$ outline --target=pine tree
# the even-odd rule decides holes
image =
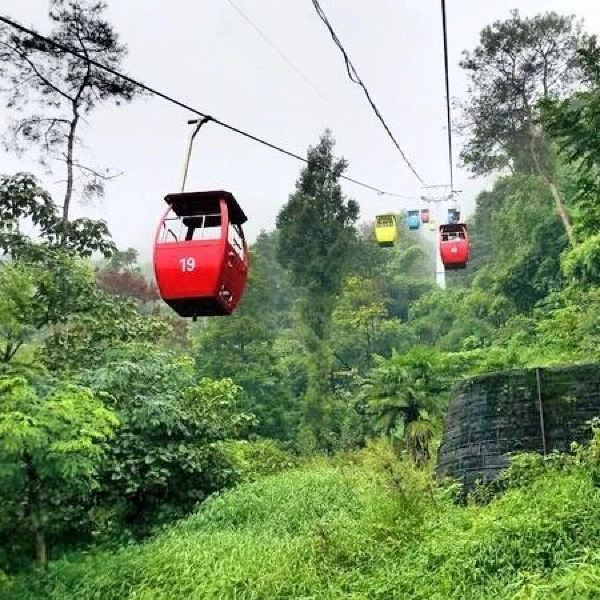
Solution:
[[[278,258],[282,265],[290,271],[293,283],[301,293],[300,312],[304,330],[304,342],[310,357],[304,424],[313,434],[316,445],[321,448],[326,447],[326,403],[329,393],[330,351],[327,343],[330,323],[336,295],[340,292],[351,249],[356,240],[355,224],[358,217],[359,208],[355,201],[346,199],[338,182],[347,165],[345,160],[333,156],[334,140],[330,131],[325,131],[317,146],[309,148],[307,156],[308,164],[302,171],[296,185],[296,189],[278,215],[277,225],[280,230]]]

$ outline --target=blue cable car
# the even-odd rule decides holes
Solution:
[[[417,230],[420,228],[421,220],[420,210],[409,210],[407,213],[407,217],[406,221],[409,230]]]

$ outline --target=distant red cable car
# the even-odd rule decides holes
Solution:
[[[467,229],[467,225],[462,223],[444,224],[439,226],[439,248],[442,261],[446,269],[458,269],[465,268],[469,259],[469,243]]]
[[[180,316],[187,317],[229,315],[234,311],[245,289],[248,271],[248,251],[241,225],[248,219],[232,194],[224,191],[205,191],[170,194],[164,198],[169,206],[162,219],[156,234],[154,252],[154,269],[159,292],[163,300]]]
[[[423,209],[421,209],[421,221],[424,223],[428,223],[430,219],[430,215],[428,207]]]

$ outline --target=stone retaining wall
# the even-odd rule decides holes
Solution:
[[[446,417],[442,442],[438,456],[437,474],[460,479],[468,490],[476,481],[493,479],[508,463],[508,454],[513,452],[567,450],[572,441],[587,441],[590,435],[589,420],[600,415],[600,364],[593,363],[546,368],[509,371],[482,375],[459,382],[455,387]]]

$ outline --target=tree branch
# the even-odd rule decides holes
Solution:
[[[41,73],[27,55],[27,54],[21,51],[17,48],[13,47],[6,43],[0,41],[0,44],[4,46],[17,55],[28,64],[30,68],[42,83],[70,102],[74,100],[66,93],[51,82],[46,76]]]

